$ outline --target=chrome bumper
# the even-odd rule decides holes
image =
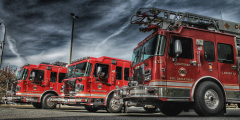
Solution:
[[[86,103],[90,100],[88,98],[74,97],[70,97],[66,96],[68,97],[64,96],[52,96],[50,101],[54,103],[67,104],[88,104]]]
[[[5,101],[21,101],[22,99],[22,97],[20,96],[9,96],[5,97],[2,97],[2,100]]]
[[[133,86],[131,87],[124,87],[114,90],[114,98],[117,99],[135,98],[166,98],[166,87],[149,86]]]

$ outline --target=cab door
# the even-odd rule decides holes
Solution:
[[[57,92],[58,90],[58,68],[57,71],[54,71],[48,70],[48,74],[47,77],[49,83],[50,81],[49,86],[49,90],[52,90]]]
[[[197,59],[200,57],[200,52],[197,51],[196,46],[196,42],[195,38],[189,37],[183,37],[171,35],[170,38],[171,38],[169,46],[171,46],[169,48],[167,60],[167,97],[168,99],[175,98],[184,98],[189,99],[190,97],[190,91],[194,81],[197,77],[197,73],[198,63]],[[182,53],[177,57],[176,58],[175,49],[175,43],[178,39],[181,43],[182,49]]]
[[[112,74],[113,78],[112,79],[112,83],[115,87],[111,88],[114,89],[116,88],[116,86],[120,87],[123,86],[124,81],[123,80],[123,62],[119,61],[118,60],[115,66],[113,63],[112,68]]]
[[[216,39],[217,47],[218,63],[218,67],[219,79],[223,85],[226,91],[228,99],[235,99],[239,98],[239,89],[238,72],[236,50],[235,46],[235,42],[234,38],[235,37],[223,35],[217,34],[215,35]]]
[[[92,101],[97,102],[94,100],[99,99],[103,100],[100,102],[102,103],[104,102],[104,100],[111,89],[112,84],[110,83],[112,75],[110,74],[111,72],[111,64],[108,64],[96,63],[94,68],[93,77],[94,77],[91,82],[91,95]],[[102,68],[102,70],[101,74],[97,74],[97,68],[100,67]]]
[[[62,89],[63,83],[64,82],[62,82],[66,75],[67,69],[65,68],[59,68],[58,70],[57,83],[56,81],[57,86],[56,84],[54,90],[55,88],[55,92],[56,90],[59,94],[60,92],[61,87]]]

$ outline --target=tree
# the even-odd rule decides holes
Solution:
[[[8,79],[9,81],[8,86],[8,90],[10,90],[13,82],[14,82],[16,78],[16,73],[15,75],[16,70],[10,69],[9,67],[5,67],[7,68],[2,68],[4,69],[0,70],[0,98],[1,100],[2,96],[6,94],[7,84]]]

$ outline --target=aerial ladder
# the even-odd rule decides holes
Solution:
[[[131,21],[132,24],[138,24],[141,26],[148,26],[146,27],[140,27],[140,31],[143,32],[148,32],[152,30],[160,28],[160,29],[164,29],[172,31],[179,27],[180,26],[186,26],[198,28],[205,29],[217,32],[227,33],[228,34],[235,35],[236,37],[237,45],[240,46],[240,23],[236,23],[224,20],[209,17],[201,15],[185,12],[178,12],[161,9],[155,8],[141,8],[137,10],[136,14],[132,16]]]

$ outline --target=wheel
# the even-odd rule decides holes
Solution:
[[[85,106],[85,109],[89,112],[94,112],[98,111],[99,108],[98,107],[90,106]]]
[[[161,106],[160,104],[160,109],[162,113],[168,116],[176,116],[182,112],[183,108],[184,107],[180,104],[182,103],[177,103],[171,102],[167,103],[169,102],[167,102],[163,103]]]
[[[33,107],[35,107],[37,109],[41,109],[42,108],[42,104],[40,103],[32,103]]]
[[[222,92],[218,85],[210,81],[208,81],[201,83],[196,89],[196,91],[194,97],[195,100],[194,107],[195,112],[200,116],[214,116],[223,115],[224,109],[224,105],[225,105],[224,101],[224,97]]]
[[[48,94],[47,94],[43,97],[42,101],[42,105],[44,109],[52,109],[56,108],[56,105],[58,104],[54,103],[53,104],[50,100],[52,95],[53,96],[56,96],[54,94],[50,93]]]
[[[107,102],[107,104],[106,111],[112,113],[116,113],[121,112],[123,105],[124,104],[120,104],[120,100],[116,99],[113,98],[113,94],[111,94],[108,99]]]
[[[153,108],[151,108],[143,107],[145,111],[146,111],[151,113],[156,112],[157,107]]]

